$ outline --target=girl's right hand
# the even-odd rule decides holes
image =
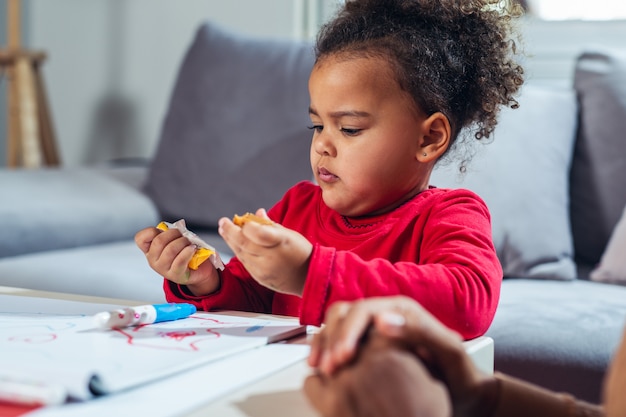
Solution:
[[[196,247],[176,229],[170,229],[162,231],[154,227],[150,227],[140,230],[135,236],[135,243],[144,254],[151,268],[166,279],[175,283],[187,286],[190,292],[197,296],[206,295],[218,291],[220,284],[220,278],[217,270],[210,261],[202,263],[197,270],[191,270],[187,265],[195,253]]]

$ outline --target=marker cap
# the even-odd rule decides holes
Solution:
[[[153,305],[156,311],[156,318],[153,322],[171,321],[180,319],[185,318],[193,314],[197,311],[195,305],[187,303],[169,303],[167,304],[159,304]]]

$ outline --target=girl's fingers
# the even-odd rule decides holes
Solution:
[[[160,232],[157,228],[151,227],[140,230],[137,232],[134,238],[136,244],[144,254],[148,253],[150,247],[153,240]]]

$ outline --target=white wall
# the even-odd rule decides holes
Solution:
[[[529,18],[519,26],[523,34],[523,42],[522,46],[527,55],[525,65],[527,81],[532,82],[554,84],[565,86],[572,86],[575,60],[581,53],[590,48],[605,47],[626,49],[626,20],[598,21],[576,20],[549,21]]]
[[[302,10],[313,6],[306,0],[182,0],[25,0],[23,5],[25,38],[30,49],[43,49],[50,55],[43,70],[63,164],[67,166],[97,163],[119,158],[150,157],[154,151],[169,97],[180,62],[199,24],[207,18],[242,32],[262,36],[294,38],[296,30],[302,31],[303,22],[294,16]]]

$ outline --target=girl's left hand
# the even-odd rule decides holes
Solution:
[[[313,246],[304,236],[277,223],[269,225],[257,223],[253,221],[247,222],[242,227],[235,225],[229,218],[220,218],[219,223],[219,233],[254,279],[262,285],[278,292],[301,296],[303,291]],[[269,220],[265,209],[260,209],[254,214]]]

